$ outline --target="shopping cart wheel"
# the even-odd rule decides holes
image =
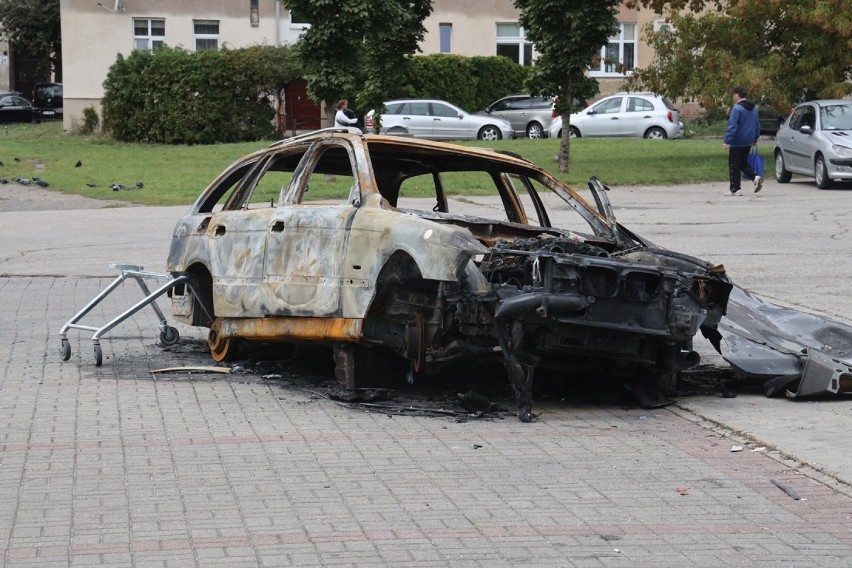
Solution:
[[[179,340],[179,333],[177,329],[168,325],[164,330],[160,332],[159,338],[161,343],[164,345],[172,345],[176,344]]]
[[[102,352],[101,346],[98,344],[94,344],[94,353],[95,365],[98,367],[102,366],[103,357]]]
[[[63,338],[61,341],[60,354],[61,360],[66,361],[70,359],[71,352],[70,343],[67,339]]]

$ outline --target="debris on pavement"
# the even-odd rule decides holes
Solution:
[[[794,500],[803,500],[794,489],[789,486],[774,479],[769,480],[777,487],[783,491]]]

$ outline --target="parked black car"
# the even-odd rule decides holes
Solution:
[[[47,120],[61,120],[63,117],[63,85],[60,83],[37,83],[33,90],[33,104],[34,118],[36,121]]]
[[[0,92],[0,123],[33,122],[33,107],[20,93],[14,92]]]

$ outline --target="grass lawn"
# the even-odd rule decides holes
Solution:
[[[63,133],[60,122],[27,125],[7,124],[0,132],[0,177],[39,177],[50,184],[49,189],[96,198],[120,200],[149,205],[187,204],[193,201],[209,182],[231,163],[243,155],[266,146],[271,141],[203,146],[171,146],[152,144],[122,144],[102,136],[77,136]],[[727,179],[727,156],[717,138],[655,141],[640,139],[579,139],[571,141],[571,173],[561,178],[573,185],[582,186],[594,174],[610,186],[633,185],[693,184]],[[559,141],[518,139],[487,143],[467,142],[462,144],[490,147],[513,151],[556,174],[555,159]],[[128,191],[113,191],[109,186],[116,184],[130,186],[142,181],[144,188]],[[314,198],[324,198],[330,195],[318,188],[313,194]],[[767,176],[772,176],[772,160],[766,159]],[[762,152],[767,159],[770,151],[764,147]]]

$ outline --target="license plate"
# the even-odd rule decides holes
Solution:
[[[43,111],[43,115],[46,116],[51,116],[55,114],[55,112],[53,111]]]

